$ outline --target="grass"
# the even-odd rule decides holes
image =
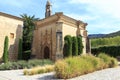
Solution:
[[[54,71],[54,65],[47,65],[43,66],[40,66],[34,67],[30,69],[24,69],[23,73],[25,74],[23,75],[32,75],[45,73]]]
[[[98,56],[100,57],[96,57],[91,55],[81,55],[83,56],[74,57],[70,57],[63,60],[60,60],[55,63],[55,67],[56,77],[62,79],[66,79],[75,77],[89,73],[94,71],[99,70],[110,67],[115,67],[117,62],[117,60],[113,58],[108,56],[109,55],[103,55],[102,57]],[[107,58],[108,58],[107,60],[105,59]],[[105,62],[104,59],[106,60]],[[105,66],[108,65],[110,66]],[[106,58],[104,58],[105,56]]]
[[[116,59],[112,57],[111,57],[108,55],[104,53],[102,53],[97,56],[102,59],[106,65],[103,67],[107,68],[110,67],[114,67],[118,65],[118,63]]]

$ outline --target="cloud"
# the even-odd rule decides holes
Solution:
[[[100,17],[98,16],[93,16],[95,17],[88,15],[83,15],[72,13],[67,13],[69,14],[65,14],[75,19],[87,22],[88,21],[95,20]]]
[[[88,22],[88,26],[87,27],[89,33],[108,33],[120,30],[120,10],[117,9],[120,7],[119,0],[69,0],[69,4],[73,5],[77,5],[78,7],[78,4],[81,9],[81,7],[85,9],[88,13],[84,13],[84,15],[81,15],[80,13],[80,18],[82,18],[83,20]],[[74,14],[71,16],[78,17],[79,19],[79,16],[75,14]],[[84,4],[86,6],[81,6]]]
[[[106,14],[111,16],[112,14],[113,17],[120,18],[120,10],[117,9],[120,7],[120,5],[119,0],[70,0],[69,3],[74,4],[86,4],[89,6],[87,7],[89,11],[97,13]]]

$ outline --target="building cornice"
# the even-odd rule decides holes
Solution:
[[[87,25],[87,23],[85,23],[79,20],[77,20],[70,17],[69,17],[63,14],[62,12],[56,13],[53,15],[52,16],[48,17],[35,22],[35,24],[36,24],[37,28],[39,28],[49,24],[48,25],[56,22],[63,22],[64,24],[67,24],[73,26],[73,27],[76,27],[76,28],[80,26],[82,27],[85,28],[85,26]],[[81,25],[82,25],[82,26]],[[77,26],[77,27],[76,26]]]
[[[23,19],[19,17],[11,15],[6,13],[0,12],[0,16],[3,16],[11,18],[18,20],[23,21]]]

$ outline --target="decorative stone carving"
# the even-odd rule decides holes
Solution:
[[[83,33],[83,36],[86,37],[87,37],[87,33],[86,29]]]

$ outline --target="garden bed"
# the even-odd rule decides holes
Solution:
[[[36,66],[38,66],[51,65],[55,63],[50,60],[45,59],[47,60],[43,59],[45,60],[40,60],[34,59],[36,60],[31,60],[27,61],[21,60],[16,62],[12,62],[4,63],[0,65],[0,70],[13,70],[20,69],[29,68],[27,69],[32,68]]]
[[[108,56],[108,55],[103,54],[99,54],[98,57],[97,57],[90,55],[81,56],[75,57],[71,57],[67,58],[64,60],[57,61],[55,65],[55,70],[57,78],[63,79],[67,79],[83,75],[89,73],[99,70],[103,69],[108,68],[114,67],[118,65],[117,60],[113,58]]]

